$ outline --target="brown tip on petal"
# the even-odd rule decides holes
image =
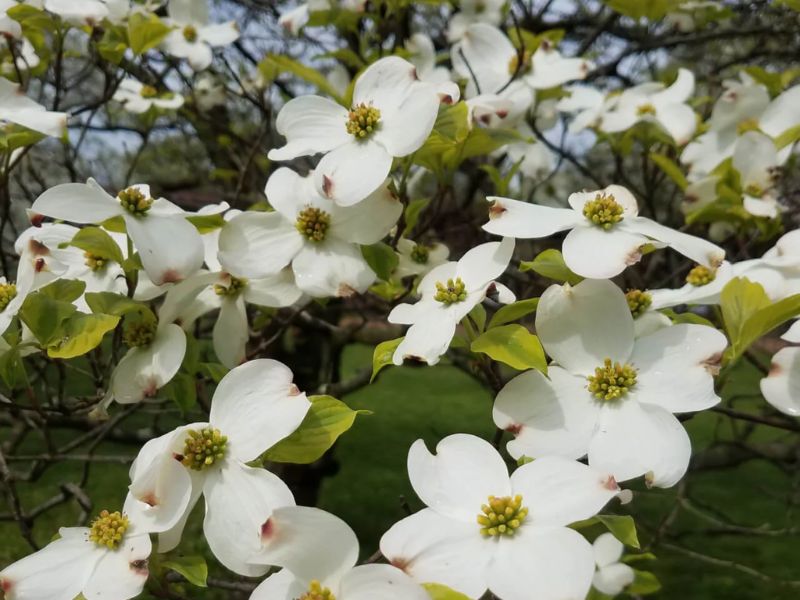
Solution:
[[[440,93],[439,96],[440,102],[447,105],[451,105],[455,102],[452,96],[448,94]]]
[[[708,357],[700,363],[712,376],[718,375],[720,370],[723,353],[719,352]]]
[[[265,541],[273,537],[275,531],[275,527],[271,517],[261,526],[261,540]]]
[[[339,287],[337,291],[337,297],[341,297],[346,298],[351,297],[357,294],[357,291],[353,287],[343,283]]]
[[[38,258],[35,262],[34,266],[35,272],[39,273],[45,270],[46,265],[46,261],[42,258]]]
[[[49,248],[39,241],[34,239],[29,239],[29,251],[35,256],[46,256],[50,254]]]
[[[505,428],[505,431],[510,433],[515,436],[515,437],[519,435],[523,427],[521,424],[516,423],[512,423]]]
[[[693,204],[699,201],[699,197],[695,195],[691,194],[687,194],[684,199],[685,203]]]
[[[142,393],[144,398],[150,398],[155,397],[158,390],[158,384],[154,380],[150,380],[147,384],[147,386],[143,389]]]
[[[405,572],[410,563],[409,559],[401,558],[395,558],[390,560],[390,564],[401,571]]]
[[[633,265],[639,262],[642,258],[641,247],[639,247],[630,252],[626,257],[625,264],[629,266]]]
[[[492,205],[489,210],[489,218],[492,219],[496,218],[502,215],[502,214],[508,210],[503,206],[499,200],[496,200]]]
[[[41,227],[45,218],[45,216],[41,214],[32,214],[30,217],[30,221],[32,226],[37,227]]]
[[[508,111],[504,109],[500,109],[502,110],[497,110],[495,114],[500,118],[503,119],[507,117],[508,113]]]
[[[710,266],[715,269],[719,267],[723,262],[725,257],[724,253],[722,254],[711,255],[709,258]]]
[[[773,362],[772,364],[771,362],[770,368],[768,373],[768,377],[772,377],[780,375],[783,371],[782,366],[777,363]]]
[[[161,279],[162,279],[161,283],[178,283],[183,279],[180,274],[176,270],[171,269],[164,272]]]
[[[178,453],[173,453],[173,457],[176,461],[181,462],[183,461],[185,457],[182,454]]]
[[[655,478],[655,475],[653,471],[648,471],[645,475],[645,483],[648,488],[649,488],[653,487],[653,483]]]
[[[479,117],[478,118],[479,121],[485,125],[488,125],[490,122],[490,117],[488,114],[484,114]]]
[[[328,198],[331,198],[333,190],[333,185],[334,183],[332,179],[326,175],[323,175],[323,187],[322,185],[324,195]]]
[[[154,492],[148,492],[148,493],[138,498],[142,502],[152,507],[158,505],[159,501]]]
[[[612,475],[609,475],[607,479],[603,483],[603,487],[609,490],[614,491],[619,491],[620,489],[615,479]]]
[[[410,71],[411,78],[414,80],[419,80],[419,79],[416,67],[412,67]]]
[[[0,579],[0,589],[4,594],[8,594],[12,588],[12,583],[9,579],[3,578],[4,579]]]
[[[424,358],[420,356],[408,354],[407,354],[403,356],[404,361],[409,361],[413,363],[422,364],[427,364],[427,360]]]
[[[137,574],[146,577],[149,575],[148,563],[147,559],[139,559],[131,562],[129,567]]]
[[[291,396],[296,396],[301,394],[302,393],[298,386],[293,383],[291,385],[290,383],[288,395]]]

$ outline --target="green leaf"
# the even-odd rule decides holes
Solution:
[[[21,383],[25,381],[25,367],[18,347],[13,347],[0,354],[0,377],[9,389],[13,389]]]
[[[406,234],[414,229],[419,219],[419,216],[424,208],[429,204],[430,200],[429,198],[421,198],[410,201],[405,210],[404,216],[405,220],[405,230]]]
[[[7,9],[6,13],[9,17],[25,26],[35,29],[41,29],[49,31],[54,31],[56,26],[54,19],[50,14],[43,10],[35,7],[23,4],[18,4]]]
[[[102,37],[97,43],[97,48],[98,52],[102,58],[114,64],[119,64],[124,56],[128,48],[128,34],[127,29],[123,26],[111,26],[104,29]]]
[[[625,590],[628,595],[648,595],[657,592],[661,589],[661,585],[658,579],[653,573],[644,571],[634,570],[635,579]]]
[[[656,152],[652,152],[648,155],[652,161],[656,163],[663,172],[672,179],[681,190],[685,190],[688,186],[688,182],[680,166],[667,156]]]
[[[41,345],[46,346],[60,336],[60,332],[63,322],[78,310],[69,302],[58,301],[40,292],[28,294],[19,311],[20,320],[29,328]]]
[[[712,322],[705,318],[690,311],[682,313],[677,313],[671,309],[662,309],[660,312],[670,318],[674,324],[695,324],[716,327]]]
[[[85,300],[93,312],[121,316],[137,314],[143,318],[152,321],[157,321],[156,316],[147,305],[143,303],[113,292],[91,292],[85,294]]]
[[[394,250],[388,245],[382,242],[366,246],[361,246],[362,255],[372,270],[377,274],[379,278],[385,281],[390,279],[392,273],[400,260]]]
[[[199,587],[208,587],[206,582],[208,573],[207,564],[202,556],[171,556],[160,561],[160,565],[164,568],[172,570],[180,574],[190,583]]]
[[[211,378],[217,385],[228,372],[230,370],[220,363],[199,363],[200,372]]]
[[[621,558],[621,562],[628,564],[630,564],[641,561],[653,560],[657,559],[656,555],[651,552],[644,552],[637,554],[627,554]]]
[[[83,355],[95,348],[100,344],[105,334],[115,328],[119,321],[119,317],[114,315],[77,313],[66,320],[58,338],[47,346],[47,352],[49,357],[66,359]]]
[[[141,54],[159,45],[170,32],[171,28],[164,23],[154,13],[142,13],[134,12],[130,17],[128,23],[128,37],[131,50],[137,55]]]
[[[519,270],[523,272],[532,270],[542,276],[562,282],[566,282],[572,285],[579,283],[583,278],[572,272],[565,263],[561,252],[556,249],[547,249],[536,256],[533,261],[521,262]]]
[[[317,89],[331,97],[341,104],[344,104],[344,100],[323,74],[318,70],[312,67],[305,65],[286,56],[275,54],[268,54],[259,64],[259,69],[266,80],[271,81],[278,77],[281,73],[290,73],[315,86]]]
[[[489,329],[515,321],[527,315],[536,311],[539,302],[539,298],[533,298],[518,301],[508,305],[504,306],[497,310],[490,320],[488,327]]]
[[[119,246],[107,232],[99,227],[92,226],[80,229],[68,244],[74,246],[99,257],[111,260],[120,264],[124,262],[124,257]]]
[[[340,435],[350,429],[354,422],[357,415],[366,411],[355,411],[349,408],[344,402],[326,395],[310,396],[311,407],[297,430],[268,450],[262,456],[262,460],[269,461],[303,464],[311,463],[319,459],[327,450],[331,448]]]
[[[474,308],[470,311],[469,316],[474,323],[477,327],[478,332],[483,332],[485,328],[486,320],[487,317],[485,308],[480,304],[476,304]]]
[[[595,518],[607,528],[619,541],[628,546],[638,549],[640,546],[636,529],[635,523],[632,517],[627,515],[622,516],[614,515],[597,515]]]
[[[652,20],[662,19],[669,11],[679,6],[680,2],[675,0],[605,0],[605,4],[614,10],[624,15],[635,19],[646,18]]]
[[[15,124],[9,124],[4,126],[0,133],[0,149],[10,152],[19,148],[30,146],[37,143],[45,137],[43,134]]]
[[[404,338],[400,337],[395,339],[390,340],[379,343],[374,349],[372,363],[372,374],[370,380],[371,383],[380,371],[385,367],[393,364],[393,354]]]
[[[225,221],[221,213],[205,215],[197,215],[187,216],[186,219],[194,225],[198,230],[202,234],[208,233],[224,226]]]
[[[502,325],[488,330],[472,342],[471,347],[472,351],[486,354],[494,360],[501,362],[519,370],[534,368],[544,373],[547,373],[547,364],[544,352],[538,337],[532,334],[524,327],[520,325]]]
[[[73,302],[79,298],[83,293],[86,287],[86,283],[79,280],[59,279],[39,289],[38,292],[55,300],[66,302]]]
[[[778,150],[782,149],[791,144],[800,141],[800,125],[797,125],[786,130],[775,138],[775,145]]]
[[[444,585],[436,583],[424,583],[423,586],[432,600],[469,600],[469,597],[462,594]]]
[[[197,405],[197,397],[195,379],[192,375],[185,373],[178,373],[163,389],[164,394],[175,402],[175,403],[184,415]]]

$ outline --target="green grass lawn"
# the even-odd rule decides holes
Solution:
[[[800,480],[797,472],[785,472],[763,460],[752,460],[732,469],[693,473],[686,483],[692,508],[715,518],[713,524],[684,509],[673,515],[662,541],[738,566],[715,565],[661,545],[653,549],[659,560],[637,563],[637,568],[654,571],[664,587],[655,597],[670,599],[790,600],[800,597],[800,591],[755,577],[744,571],[753,569],[775,579],[800,579],[797,535],[778,531],[800,527],[800,517],[789,508],[796,502]],[[342,517],[355,529],[361,541],[363,557],[373,553],[384,530],[404,516],[403,499],[415,510],[422,506],[409,486],[405,466],[407,449],[414,440],[422,437],[432,449],[438,440],[454,432],[467,432],[486,437],[492,436],[491,396],[468,375],[450,365],[432,368],[418,367],[389,368],[382,373],[377,382],[344,398],[354,408],[371,410],[373,414],[359,416],[353,428],[343,436],[333,452],[340,468],[322,481],[319,506]],[[632,513],[640,526],[639,536],[645,546],[674,509],[676,490],[646,490],[637,484],[634,502],[618,511]],[[120,506],[127,486],[127,466],[107,465],[92,478],[88,491],[98,508]],[[80,479],[80,465],[63,463],[47,472],[37,485],[21,484],[19,488],[27,508],[55,494],[60,483]],[[703,450],[713,440],[729,437],[729,422],[710,412],[693,418],[687,424],[697,451]],[[42,544],[55,534],[59,525],[73,525],[80,512],[73,501],[36,520],[35,536]],[[14,523],[0,522],[0,566],[25,554],[27,550]],[[343,378],[371,364],[371,348],[351,347],[344,355]],[[204,552],[201,530],[202,514],[193,517],[180,550],[188,553]],[[744,371],[730,382],[731,392],[739,396],[757,393],[755,372]],[[226,593],[199,592],[195,587],[187,596],[194,598],[228,598]],[[759,536],[730,531],[730,523],[763,531]],[[755,434],[765,442],[780,437],[764,427]],[[131,448],[104,446],[103,453],[131,453]],[[760,400],[744,398],[736,407],[742,410]],[[211,558],[209,564],[212,574],[226,576]],[[38,440],[31,439],[29,451],[34,451]]]

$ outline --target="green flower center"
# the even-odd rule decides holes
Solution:
[[[519,58],[520,60],[519,52],[515,52],[509,61],[508,67],[508,71],[511,76],[519,72],[528,72],[531,68],[531,63],[532,53],[528,50],[524,50],[522,56],[522,64],[519,68]]]
[[[147,346],[153,342],[156,334],[157,324],[149,320],[133,320],[135,321],[126,322],[123,333],[123,340],[128,347],[133,348]]]
[[[0,312],[4,311],[8,305],[17,295],[17,289],[15,284],[11,283],[0,283]]]
[[[193,43],[197,41],[198,37],[198,33],[196,28],[192,25],[188,25],[184,27],[182,32],[184,37],[187,42]]]
[[[637,370],[629,364],[622,365],[618,362],[612,362],[611,358],[606,358],[603,366],[595,368],[595,373],[587,378],[589,382],[588,388],[594,397],[600,400],[607,401],[611,401],[619,398],[626,394],[636,383]]]
[[[129,519],[118,511],[111,513],[104,509],[95,520],[91,524],[89,535],[89,540],[99,546],[114,550],[119,546],[129,526]]]
[[[648,103],[637,107],[637,115],[640,117],[648,116],[649,115],[651,116],[656,114],[656,109],[652,104]]]
[[[501,497],[489,496],[488,503],[481,506],[481,512],[477,517],[477,521],[480,526],[480,534],[486,537],[497,537],[504,536],[513,537],[528,515],[528,508],[522,506],[522,495],[516,495],[512,497]]]
[[[119,192],[117,197],[122,207],[132,215],[141,216],[147,213],[155,199],[146,196],[138,189],[133,186]]]
[[[221,434],[219,430],[209,426],[199,430],[189,430],[184,442],[184,447],[181,462],[184,466],[193,470],[200,471],[210,467],[224,458],[227,446],[227,437]]]
[[[708,284],[714,281],[716,276],[716,272],[702,265],[697,265],[686,275],[686,282],[696,287],[700,287]]]
[[[296,222],[296,229],[311,242],[319,242],[324,240],[330,225],[331,218],[329,213],[315,207],[308,206],[298,214]]]
[[[613,195],[598,194],[595,199],[586,203],[583,208],[583,215],[594,224],[606,230],[611,228],[623,219],[624,208],[616,201]]]
[[[296,600],[336,600],[336,598],[329,588],[323,587],[319,581],[315,580],[310,582],[308,591]]]
[[[449,278],[446,283],[438,282],[435,284],[436,288],[434,299],[446,305],[449,305],[466,300],[467,294],[464,283],[459,276],[454,280]]]
[[[215,284],[213,287],[214,291],[218,296],[229,297],[236,297],[241,293],[248,284],[248,280],[244,278],[237,278],[230,275],[230,283],[226,286],[223,284]]]
[[[761,198],[765,194],[765,190],[757,184],[750,184],[744,189],[744,193],[749,196],[757,198]]]
[[[141,97],[146,98],[153,98],[158,96],[158,91],[155,87],[148,85],[143,85],[140,91]]]
[[[91,271],[95,272],[103,270],[108,264],[108,259],[104,257],[97,255],[87,251],[88,252],[84,252],[85,264],[89,267]]]
[[[348,120],[346,124],[346,131],[358,139],[365,139],[377,129],[380,119],[381,114],[379,109],[362,103],[352,108],[348,114]]]
[[[429,249],[423,245],[417,243],[412,250],[410,256],[413,262],[420,264],[427,264],[429,259]]]
[[[649,293],[636,289],[632,289],[625,293],[626,298],[631,314],[635,319],[642,315],[652,304],[652,298]]]
[[[737,125],[737,134],[742,135],[750,131],[759,131],[759,124],[758,119],[752,118],[741,120]]]

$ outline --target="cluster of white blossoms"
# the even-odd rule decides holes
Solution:
[[[584,57],[565,57],[546,36],[530,48],[500,30],[505,3],[461,1],[448,26],[452,71],[438,63],[432,39],[417,32],[400,55],[383,56],[356,74],[349,102],[311,94],[294,97],[281,106],[274,125],[286,143],[267,152],[273,162],[319,157],[303,176],[288,166],[275,167],[265,184],[266,210],[231,210],[226,202],[190,213],[141,183],[110,191],[94,180],[56,185],[40,195],[29,209],[32,225],[16,241],[19,264],[16,281],[0,280],[0,334],[19,322],[25,352],[62,353],[82,332],[72,330],[46,342],[19,313],[29,300],[44,296],[74,322],[108,318],[102,334],[116,330],[128,350],[116,363],[94,417],[121,404],[152,401],[178,373],[187,354],[187,334],[199,319],[214,312],[213,351],[227,373],[217,384],[206,421],[186,424],[145,443],[131,467],[128,494],[120,505],[101,511],[89,527],[64,528],[46,547],[0,571],[0,588],[9,600],[125,600],[141,593],[149,577],[149,554],[174,550],[197,503],[204,499],[203,533],[213,557],[237,575],[264,578],[252,592],[252,600],[426,600],[426,584],[440,584],[476,600],[488,591],[501,600],[583,600],[592,588],[613,597],[634,581],[634,571],[621,561],[623,544],[607,533],[590,542],[572,525],[596,517],[612,499],[630,500],[617,483],[642,477],[647,486],[672,487],[687,473],[692,445],[679,417],[709,409],[721,401],[714,382],[730,340],[709,322],[681,322],[667,307],[720,305],[727,285],[742,277],[760,286],[767,303],[800,294],[800,233],[791,230],[759,259],[733,262],[717,244],[640,216],[636,196],[621,184],[569,194],[559,208],[495,195],[487,198],[484,241],[453,261],[441,240],[410,240],[402,226],[409,199],[405,191],[426,169],[412,160],[430,141],[440,115],[463,102],[470,131],[511,132],[508,142],[489,151],[531,179],[552,168],[553,154],[535,134],[554,127],[558,112],[572,115],[569,130],[615,134],[646,125],[673,141],[689,171],[686,205],[697,211],[714,199],[729,167],[738,172],[740,200],[746,212],[763,217],[779,216],[775,171],[790,157],[794,138],[783,134],[800,124],[800,85],[771,98],[765,87],[749,78],[728,82],[700,136],[691,102],[695,84],[693,72],[681,68],[671,84],[650,81],[616,92],[566,84],[587,78],[595,65]],[[453,434],[441,440],[432,454],[420,438],[408,450],[408,480],[425,507],[394,524],[379,541],[384,561],[358,565],[359,542],[343,520],[317,508],[298,506],[288,485],[263,465],[265,453],[299,429],[312,405],[286,365],[248,352],[253,307],[302,309],[312,302],[369,294],[379,280],[408,284],[391,301],[388,323],[409,326],[389,353],[395,366],[410,361],[434,365],[466,338],[475,343],[475,312],[527,302],[501,282],[524,241],[564,233],[560,255],[573,283],[553,284],[536,300],[535,331],[542,348],[542,368],[525,369],[497,388],[492,418],[516,467],[511,474],[497,446],[470,434]],[[240,36],[235,22],[211,23],[206,0],[169,0],[162,50],[200,72],[212,65],[214,49],[234,42]],[[652,252],[672,252],[693,262],[679,289],[623,289],[611,280]],[[784,414],[800,416],[800,345],[779,350],[760,386],[767,401]],[[0,119],[52,136],[62,133],[67,115],[38,105],[9,80],[0,79]],[[93,0],[44,0],[41,8],[77,23],[124,20],[134,13],[150,14],[155,5]],[[180,109],[184,96],[127,75],[112,97],[133,115]],[[364,10],[364,3],[311,2],[282,15],[281,24],[295,34],[316,10]],[[384,243],[394,261],[389,274],[379,276],[365,249]],[[80,289],[68,298],[51,297],[48,291],[78,281]],[[13,19],[1,17],[0,26],[19,39]],[[800,320],[783,337],[799,345]]]

